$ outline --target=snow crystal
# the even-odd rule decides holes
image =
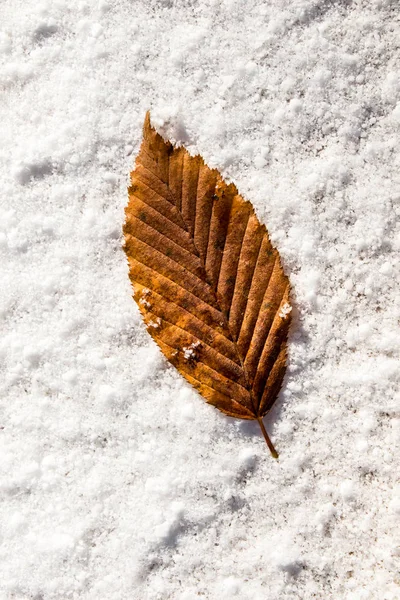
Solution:
[[[282,305],[278,314],[283,319],[285,319],[288,314],[292,311],[292,307],[290,304],[286,303]]]
[[[152,308],[150,302],[143,297],[139,299],[139,304],[148,309]]]
[[[185,359],[188,360],[193,359],[197,357],[197,353],[196,349],[202,344],[198,341],[194,342],[190,345],[190,346],[182,348],[183,354]]]
[[[159,328],[161,324],[161,320],[160,318],[156,318],[156,320],[152,320],[148,321],[147,326],[150,328],[157,329]],[[148,302],[147,304],[150,306],[150,305]]]

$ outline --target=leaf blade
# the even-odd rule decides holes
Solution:
[[[183,148],[175,148],[153,129],[147,113],[144,125],[142,145],[131,178],[124,230],[125,246],[134,295],[149,332],[167,358],[187,380],[198,390],[205,400],[226,414],[238,418],[259,420],[265,438],[266,432],[260,420],[272,407],[279,392],[286,369],[287,337],[290,324],[289,281],[283,271],[278,252],[271,245],[266,228],[258,220],[250,203],[242,198],[234,185],[225,183],[217,170],[208,168],[200,156],[193,157]]]

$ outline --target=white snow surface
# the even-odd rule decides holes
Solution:
[[[213,599],[266,600],[395,600],[400,598],[400,408],[399,404],[400,96],[400,24],[398,0],[37,0],[1,0],[0,7],[0,204],[0,447],[0,599],[175,600]],[[140,146],[142,125],[147,108],[159,133],[201,155],[251,201],[279,251],[293,286],[289,365],[283,389],[266,425],[279,452],[279,461],[272,460],[256,424],[229,419],[205,403],[166,361],[145,330],[131,294],[121,235],[130,169]]]

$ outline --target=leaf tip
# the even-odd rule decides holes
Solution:
[[[148,131],[152,129],[150,117],[150,110],[147,110],[146,113],[143,128],[143,137],[145,138]]]

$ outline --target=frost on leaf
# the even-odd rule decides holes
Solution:
[[[131,178],[124,230],[125,246],[134,296],[150,333],[166,357],[200,393],[206,401],[231,417],[257,420],[273,456],[278,457],[261,420],[274,404],[282,383],[286,367],[287,338],[291,317],[289,298],[290,286],[281,266],[279,254],[271,244],[265,226],[258,221],[251,204],[243,199],[234,185],[226,183],[217,170],[208,168],[200,156],[192,156],[182,147],[174,147],[153,129],[147,114],[144,126],[142,145]]]
[[[198,341],[194,342],[190,345],[190,346],[182,348],[184,357],[188,362],[198,360],[196,359],[200,356],[198,350],[200,346],[201,348],[201,343]]]
[[[279,312],[279,316],[284,319],[289,315],[292,310],[292,306],[288,303],[285,303],[281,308]]]

